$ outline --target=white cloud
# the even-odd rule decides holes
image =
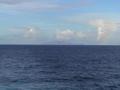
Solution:
[[[83,38],[87,36],[82,32],[75,32],[75,35],[79,38]]]
[[[70,30],[63,30],[65,31],[61,31],[57,32],[56,37],[58,40],[69,40],[74,36],[74,32]]]
[[[28,28],[25,30],[24,37],[28,39],[33,39],[37,37],[37,33],[36,29],[32,28]]]
[[[97,40],[101,41],[105,41],[109,36],[110,34],[118,29],[119,24],[112,21],[109,21],[101,19],[96,19],[98,20],[94,20],[90,21],[90,24],[95,27],[97,28],[97,33],[98,31],[97,35],[98,33],[97,37]]]
[[[71,15],[63,18],[67,23],[73,23],[79,25],[85,25],[86,30],[90,30],[93,35],[96,35],[97,34],[96,38],[97,42],[104,43],[102,42],[106,42],[112,38],[113,38],[112,36],[114,33],[115,32],[119,29],[120,25],[119,21],[118,16],[119,13],[101,13],[97,12],[95,13],[80,13]],[[95,29],[97,32],[96,34],[94,31]],[[92,28],[90,27],[94,27],[94,29]],[[92,37],[91,38],[92,40]]]
[[[34,27],[24,27],[20,28],[15,28],[8,30],[11,32],[12,32],[13,35],[11,35],[15,38],[19,38],[29,40],[35,40],[40,38],[41,34],[40,30],[38,28]]]
[[[85,34],[79,31],[79,32],[67,29],[68,30],[58,31],[56,34],[56,36],[57,40],[62,41],[66,41],[77,38],[84,38],[85,36]]]

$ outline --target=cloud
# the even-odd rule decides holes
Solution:
[[[15,38],[21,39],[32,40],[36,40],[40,38],[41,34],[40,29],[39,29],[35,27],[23,27],[19,28],[15,28],[8,30],[13,34],[11,35]]]
[[[42,1],[44,0],[0,0],[0,3],[1,7],[0,8],[2,9],[6,9],[7,10],[8,9],[10,11],[18,11],[16,12],[22,11],[20,12],[27,11],[42,11],[51,10],[55,9],[59,7],[59,5],[52,0],[51,1],[51,2],[47,0]]]
[[[8,5],[6,4],[11,5],[18,4],[28,2],[33,1],[31,0],[0,0],[0,4],[3,4],[6,5],[4,4]]]
[[[37,2],[26,2],[28,3],[17,4],[19,5],[6,6],[9,7],[15,10],[19,10],[23,11],[21,10],[26,11],[41,11],[52,10],[58,7],[56,4],[51,4],[53,3],[50,4],[42,2],[43,3]]]
[[[118,29],[119,24],[115,22],[102,19],[96,19],[98,20],[94,20],[90,21],[90,24],[95,27],[96,27],[97,31],[98,36],[97,34],[97,40],[101,41],[105,41],[110,35],[110,34]]]
[[[83,1],[75,2],[76,1],[68,2],[53,0],[48,1],[50,0],[38,0],[40,1],[36,0],[0,0],[0,5],[2,5],[2,7],[7,8],[10,10],[11,8],[11,10],[22,11],[47,11],[51,10],[56,11],[62,11],[74,8],[88,7],[87,6],[91,5],[90,2],[86,1],[88,0],[85,1],[81,0]]]
[[[57,40],[62,41],[66,41],[77,38],[81,39],[79,38],[84,38],[85,36],[85,34],[79,31],[79,32],[67,29],[68,30],[58,31],[56,34],[56,36]]]
[[[120,14],[118,13],[106,13],[96,12],[94,13],[81,13],[75,14],[65,17],[63,17],[63,18],[65,22],[75,24],[79,26],[82,25],[80,26],[85,26],[84,29],[91,31],[92,34],[93,32],[93,35],[97,35],[96,38],[97,42],[104,43],[102,42],[106,42],[112,38],[113,38],[112,35],[119,29],[120,25],[119,20],[117,14]],[[94,32],[96,29],[96,33]],[[91,38],[92,40],[92,37]]]
[[[24,37],[28,39],[35,39],[37,36],[37,32],[35,28],[30,27],[30,28],[25,29]]]

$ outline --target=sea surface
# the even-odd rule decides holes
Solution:
[[[39,45],[41,46],[33,45],[1,45],[0,48],[0,90],[120,90],[120,46],[94,46],[64,45],[60,45],[62,46],[56,45]]]

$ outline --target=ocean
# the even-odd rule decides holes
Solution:
[[[120,90],[120,46],[95,46],[73,45],[1,45],[0,48],[0,90]]]

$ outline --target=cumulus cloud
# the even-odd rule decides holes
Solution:
[[[118,30],[120,26],[120,24],[118,19],[117,12],[116,14],[114,13],[107,13],[103,12],[105,13],[95,12],[97,13],[80,13],[71,15],[63,18],[67,23],[73,23],[79,25],[85,25],[87,30],[88,30],[92,31],[90,32],[93,33],[93,36],[96,35],[96,31],[97,33],[97,38],[96,36],[97,43],[100,42],[98,43],[103,43],[107,42],[107,41],[112,39],[113,38],[113,34],[118,31]],[[110,20],[111,15],[112,17]],[[96,30],[95,32],[93,31]],[[92,40],[92,37],[91,38]]]
[[[66,41],[77,38],[84,38],[85,36],[85,34],[84,33],[79,31],[80,32],[69,30],[71,29],[66,29],[68,30],[58,31],[56,34],[56,36],[57,40],[62,41]]]
[[[13,28],[8,31],[12,32],[13,35],[11,35],[15,38],[19,38],[23,39],[23,38],[27,40],[32,40],[39,39],[41,35],[40,29],[39,29],[35,27],[23,27],[19,28]]]
[[[97,35],[98,33],[97,37],[97,40],[101,41],[105,41],[109,36],[110,34],[118,29],[119,24],[114,22],[101,19],[96,19],[98,20],[94,20],[90,22],[91,25],[97,28],[97,33],[98,31]]]
[[[35,28],[30,27],[30,28],[25,29],[24,37],[28,39],[35,39],[33,38],[37,37],[37,32]]]

